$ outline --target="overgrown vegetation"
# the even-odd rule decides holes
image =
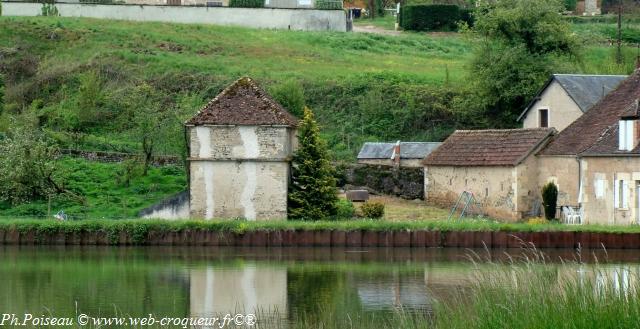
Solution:
[[[107,218],[112,219],[136,217],[139,211],[186,189],[186,178],[183,168],[171,165],[160,167],[150,167],[147,176],[142,175],[142,164],[135,160],[129,160],[122,163],[103,163],[64,157],[55,162],[57,176],[64,174],[64,188],[68,193],[57,193],[51,196],[50,203],[47,196],[39,196],[27,195],[29,202],[21,202],[16,206],[7,201],[0,201],[0,218],[49,218],[62,209],[71,220],[93,218]]]
[[[562,10],[562,3],[558,0],[529,1],[525,0],[503,0],[494,2],[483,2],[476,11],[474,27],[471,31],[480,39],[475,49],[469,72],[471,100],[468,104],[495,121],[497,126],[514,126],[518,115],[551,73],[557,72],[561,60],[577,59],[580,51],[576,37],[571,33],[571,27],[559,14]]]

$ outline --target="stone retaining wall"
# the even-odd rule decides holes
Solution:
[[[167,231],[159,232],[150,230],[142,240],[122,231],[117,234],[102,232],[68,232],[42,233],[34,229],[25,231],[12,230],[0,231],[0,244],[29,245],[40,244],[63,245],[132,245],[136,244],[182,246],[244,246],[267,247],[348,247],[355,248],[378,247],[411,247],[415,248],[436,247],[473,248],[518,248],[522,247],[551,248],[618,249],[640,249],[640,233],[550,232],[460,231],[361,231],[319,230],[315,231],[297,230],[265,231],[253,231],[245,233],[222,231],[185,230],[179,232]]]

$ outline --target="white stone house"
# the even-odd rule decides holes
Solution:
[[[553,74],[519,116],[518,121],[522,123],[523,128],[543,128],[552,127],[559,131],[563,130],[578,118],[588,111],[606,95],[618,86],[627,76],[621,75],[592,75],[570,74]]]

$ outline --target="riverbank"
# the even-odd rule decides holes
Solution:
[[[269,221],[249,222],[240,220],[230,221],[170,221],[148,220],[92,220],[63,222],[48,220],[0,220],[0,244],[103,245],[170,245],[284,247],[298,246],[303,247],[402,247],[517,248],[527,245],[539,248],[597,248],[618,249],[640,249],[640,226],[601,226],[593,225],[573,226],[557,224],[532,225],[521,223],[510,224],[487,221],[422,221],[392,222],[367,220],[302,222],[298,221]]]

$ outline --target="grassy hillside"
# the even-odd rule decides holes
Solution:
[[[35,112],[43,125],[63,146],[105,150],[136,151],[139,145],[132,131],[131,110],[126,110],[126,100],[134,86],[146,81],[162,96],[165,110],[174,112],[176,127],[230,82],[243,75],[251,75],[269,89],[294,79],[304,87],[306,101],[316,112],[331,147],[338,159],[352,159],[364,140],[441,140],[455,127],[466,127],[474,124],[462,120],[453,108],[452,99],[465,84],[465,64],[469,58],[474,43],[458,35],[435,36],[407,33],[397,37],[368,34],[279,31],[196,25],[131,22],[49,17],[23,18],[1,17],[0,22],[0,69],[7,81],[5,110],[0,116],[0,132],[9,127],[9,116],[29,110]],[[586,31],[584,58],[560,65],[563,72],[626,73],[630,68],[611,65],[612,51],[604,42],[607,31],[593,29]],[[96,74],[99,87],[96,117],[81,138],[69,133],[75,110],[82,101],[80,92],[89,74]],[[174,154],[180,152],[179,141],[168,137],[159,152]],[[627,49],[628,58],[634,56],[633,49]],[[173,130],[168,136],[179,135]]]
[[[171,195],[177,194],[186,188],[186,178],[183,169],[175,166],[166,166],[159,168],[151,168],[147,176],[135,175],[127,185],[123,180],[124,165],[116,163],[101,163],[71,158],[62,158],[59,165],[65,171],[67,179],[65,187],[78,195],[81,199],[67,195],[61,195],[52,199],[50,205],[46,199],[14,206],[10,204],[0,202],[0,218],[19,218],[23,217],[34,218],[40,218],[53,215],[62,209],[73,219],[98,218],[131,218],[137,216],[139,211],[160,201]]]

